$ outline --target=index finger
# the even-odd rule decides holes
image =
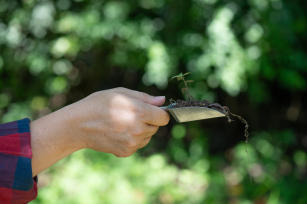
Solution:
[[[144,103],[142,103],[142,108],[143,114],[142,112],[143,120],[145,123],[156,126],[163,126],[167,125],[170,119],[169,114],[164,110],[156,106],[150,104]]]

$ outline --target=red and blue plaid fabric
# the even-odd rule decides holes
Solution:
[[[37,184],[36,177],[34,180],[32,177],[32,170],[31,161],[32,155],[31,146],[30,123],[30,119],[23,119],[21,120],[4,124],[0,124],[0,204],[20,204],[27,203],[36,198],[37,194]]]

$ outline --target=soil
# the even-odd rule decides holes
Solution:
[[[192,107],[190,106],[197,107],[203,107],[210,108],[216,110],[225,114],[227,119],[228,119],[228,122],[232,122],[233,121],[232,118],[236,118],[237,119],[242,123],[243,123],[245,127],[244,132],[245,141],[247,144],[249,135],[248,130],[248,126],[249,128],[247,121],[242,117],[238,115],[231,113],[228,107],[227,106],[223,106],[217,103],[211,103],[206,100],[199,101],[195,100],[190,100],[186,101],[182,100],[170,100],[171,103],[174,104],[173,107]]]

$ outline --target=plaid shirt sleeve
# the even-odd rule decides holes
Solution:
[[[30,120],[28,119],[23,119],[21,120],[4,124],[0,124],[0,204],[20,204],[27,203],[36,198],[37,194],[37,178],[32,178],[32,168],[31,163],[32,153],[31,149]]]

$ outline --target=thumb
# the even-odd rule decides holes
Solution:
[[[156,106],[160,106],[164,104],[165,100],[165,96],[154,96],[144,93],[141,92],[141,94],[135,97],[138,99],[144,102],[145,103],[150,104]]]
[[[150,100],[149,104],[157,106],[160,106],[164,104],[165,102],[165,96],[159,96],[153,97],[152,95],[151,102]],[[146,102],[145,100],[144,102]]]
[[[165,96],[153,96],[146,93],[133,90],[122,88],[118,90],[120,91],[119,92],[130,96],[140,100],[144,102],[152,105],[159,106],[163,105],[165,101]]]

